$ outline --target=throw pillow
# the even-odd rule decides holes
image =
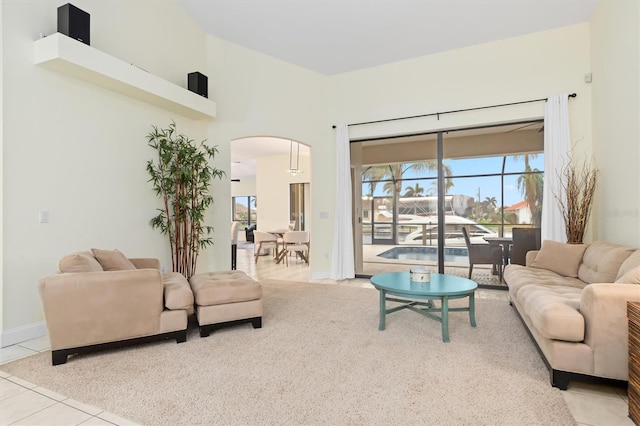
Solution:
[[[636,268],[640,266],[640,249],[637,249],[623,262],[619,269],[616,278],[616,282],[620,279],[626,274]]]
[[[584,244],[570,244],[562,243],[550,240],[544,240],[541,248],[531,266],[536,268],[549,270],[566,277],[578,277],[578,269],[583,257],[584,252],[588,246]]]
[[[103,271],[103,269],[99,262],[97,261],[92,253],[87,251],[88,252],[80,252],[65,256],[59,262],[59,268],[60,272],[65,273],[94,272]]]
[[[616,283],[633,284],[640,284],[640,266],[637,267],[627,272],[621,277],[615,281]]]
[[[104,271],[134,270],[136,269],[132,262],[122,253],[118,250],[112,250],[92,249],[93,254],[101,265]]]

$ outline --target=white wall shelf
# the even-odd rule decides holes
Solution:
[[[211,120],[215,118],[216,110],[216,104],[210,100],[186,89],[147,72],[133,65],[104,53],[90,46],[59,33],[55,33],[34,42],[34,63],[72,76],[151,104],[196,120]]]

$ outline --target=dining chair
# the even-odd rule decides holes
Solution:
[[[237,263],[237,254],[238,234],[240,223],[236,221],[232,221],[231,226],[231,269],[236,271]]]
[[[473,266],[477,264],[487,264],[494,265],[498,272],[500,282],[502,282],[503,262],[503,254],[501,245],[496,245],[480,243],[471,243],[469,235],[466,227],[462,227],[462,231],[468,251],[469,263],[469,273],[468,278],[470,279],[472,274]]]
[[[259,255],[263,249],[272,249],[273,254],[274,258],[277,255],[279,246],[277,236],[273,234],[266,232],[254,230],[253,232],[254,240],[254,245],[255,263],[257,263]]]
[[[310,235],[308,231],[289,231],[283,234],[284,248],[282,249],[286,251],[285,258],[286,265],[288,266],[288,260],[289,254],[294,253],[302,259],[305,263],[309,264]]]

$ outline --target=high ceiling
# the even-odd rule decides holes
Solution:
[[[231,141],[231,179],[240,179],[256,175],[256,159],[261,157],[279,155],[290,154],[297,155],[299,146],[299,153],[303,156],[310,156],[310,148],[306,145],[285,139],[269,137],[251,137]]]
[[[207,33],[237,44],[326,75],[342,73],[458,48],[589,21],[597,0],[177,0],[181,6]]]
[[[209,34],[228,41],[325,75],[334,75],[444,51],[588,21],[598,0],[176,0],[189,16]],[[251,175],[255,167],[255,158],[265,155],[289,154],[290,140],[253,138],[241,141],[231,143],[232,179]]]

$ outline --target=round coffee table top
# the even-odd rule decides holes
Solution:
[[[447,274],[433,273],[430,274],[430,282],[422,282],[410,281],[410,272],[391,272],[372,276],[370,280],[375,289],[387,291],[394,294],[404,296],[422,297],[459,296],[469,294],[477,289],[477,283],[469,279]]]

